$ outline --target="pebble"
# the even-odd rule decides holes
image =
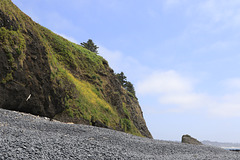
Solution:
[[[120,132],[108,129],[76,124],[68,124],[55,121],[51,121],[47,118],[40,117],[18,112],[1,109],[0,110],[0,160],[11,159],[27,159],[31,160],[40,159],[48,160],[57,159],[62,159],[101,160],[170,160],[220,160],[240,160],[240,153],[232,152],[214,147],[201,145],[197,146],[188,144],[184,144],[168,141],[163,141],[146,138],[143,138]],[[1,125],[2,124],[9,124],[7,125]]]

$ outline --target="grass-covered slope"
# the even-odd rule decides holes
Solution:
[[[45,116],[67,122],[88,124],[115,129],[141,136],[152,137],[146,126],[141,109],[136,98],[122,87],[112,69],[108,66],[108,62],[100,56],[82,47],[67,40],[34,22],[28,16],[23,13],[9,0],[1,0],[0,3],[0,95],[0,108],[22,111],[38,115]]]

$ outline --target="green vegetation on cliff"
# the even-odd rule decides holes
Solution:
[[[140,136],[151,137],[143,118],[142,112],[137,100],[133,94],[123,88],[117,77],[109,66],[107,61],[96,53],[69,41],[36,23],[23,13],[9,0],[1,0],[0,5],[0,72],[1,72],[0,79],[0,108],[3,108],[22,111],[49,117],[66,122],[70,122],[88,124],[97,124],[95,121],[106,127],[126,132]],[[26,99],[30,93],[33,96],[26,102]]]

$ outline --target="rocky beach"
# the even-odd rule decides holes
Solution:
[[[0,109],[0,160],[6,160],[21,159],[25,160],[34,159],[45,159],[43,160],[61,159],[98,160],[105,159],[127,159],[138,160],[143,159],[160,160],[205,160],[236,160],[240,159],[240,154],[236,152],[232,152],[222,149],[214,147],[202,145],[196,145],[177,143],[179,142],[164,141],[138,137],[133,135],[117,131],[85,125],[75,124],[69,124],[56,121],[52,121],[48,118],[35,116],[29,114]]]

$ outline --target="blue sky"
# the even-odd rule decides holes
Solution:
[[[240,128],[238,127],[240,119],[240,51],[239,47],[240,39],[240,1],[234,0],[151,0],[80,0],[11,0],[35,21],[68,39],[76,43],[80,43],[92,39],[99,47],[100,54],[109,61],[110,66],[117,72],[123,71],[134,85],[149,129],[155,139],[168,140],[180,140],[183,134],[189,134],[198,139],[225,142],[240,142]]]

